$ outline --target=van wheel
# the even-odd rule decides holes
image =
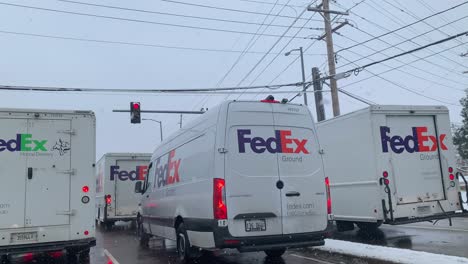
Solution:
[[[351,231],[355,229],[354,224],[353,222],[345,221],[336,221],[337,230],[338,232]]]
[[[377,229],[383,224],[381,223],[383,222],[379,221],[375,223],[365,222],[356,222],[356,224],[359,228],[360,229],[364,231],[372,231]]]
[[[145,248],[149,247],[149,241],[151,237],[150,235],[145,232],[143,228],[143,224],[141,223],[142,224],[138,224],[137,228],[137,232],[140,246],[145,247]]]
[[[110,222],[105,222],[105,230],[107,231],[111,231],[114,225],[114,222],[108,221]]]
[[[188,236],[185,228],[183,223],[181,223],[177,228],[176,232],[177,240],[177,249],[178,257],[181,262],[187,262],[197,257],[196,251],[195,250],[190,244]]]
[[[285,253],[286,249],[284,248],[282,249],[270,250],[266,250],[264,251],[267,256],[271,258],[279,258]]]

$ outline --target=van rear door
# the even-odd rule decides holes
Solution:
[[[444,135],[439,135],[435,123],[435,116],[386,116],[387,127],[380,127],[382,146],[383,153],[390,152],[391,157],[390,161],[391,171],[389,171],[390,188],[394,187],[397,204],[405,204],[421,202],[441,200],[445,199],[440,158],[440,151],[446,149],[444,142]]]
[[[280,191],[276,185],[279,180],[276,154],[269,153],[264,144],[275,135],[273,123],[273,115],[271,105],[266,104],[241,102],[229,103],[227,122],[227,133],[226,140],[227,152],[225,156],[225,164],[226,198],[229,232],[236,237],[271,235],[282,235],[281,208],[281,200]]]
[[[281,191],[281,199],[283,234],[288,234],[314,232],[326,230],[328,221],[327,200],[325,182],[322,159],[316,134],[311,115],[307,108],[293,105],[277,104],[273,104],[274,119],[276,132],[281,135],[282,152],[277,154],[279,174],[280,180],[284,183],[284,187]]]
[[[25,222],[26,226],[30,227],[42,226],[69,225],[70,217],[73,213],[70,209],[70,178],[73,174],[71,167],[71,154],[73,150],[71,143],[71,120],[56,120],[30,119],[28,122],[28,133],[31,137],[21,143],[28,147],[26,154],[28,155],[27,166],[26,166],[29,171],[26,181],[26,199]]]
[[[27,119],[8,119],[0,118],[0,182],[0,229],[19,228],[24,227],[25,186],[26,176],[26,167],[27,157],[22,155],[20,151],[10,151],[17,148],[17,139],[18,135],[27,134]]]

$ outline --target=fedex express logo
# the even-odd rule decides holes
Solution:
[[[126,180],[135,181],[139,180],[137,181],[144,180],[145,178],[146,173],[147,175],[148,166],[136,166],[136,169],[131,171],[121,170],[119,170],[121,166],[111,166],[110,169],[110,180],[113,181],[117,178],[121,181],[128,181]]]
[[[0,153],[6,150],[10,152],[22,152],[27,151],[46,152],[47,150],[45,146],[48,140],[37,140],[32,138],[32,134],[16,134],[16,138],[8,140],[0,139]]]
[[[300,153],[309,154],[309,152],[305,146],[308,140],[306,139],[299,139],[291,137],[292,133],[291,130],[275,130],[275,137],[272,137],[265,139],[261,137],[248,137],[252,134],[250,129],[237,129],[239,152],[241,153],[245,153],[245,144],[248,143],[253,152],[260,154],[266,151],[270,153]]]
[[[405,150],[410,153],[419,152],[429,152],[436,151],[438,146],[440,146],[441,150],[448,150],[448,149],[444,142],[447,134],[441,134],[438,139],[435,135],[428,135],[428,127],[412,127],[412,135],[409,135],[403,138],[403,137],[397,135],[390,137],[390,128],[386,126],[381,126],[380,129],[382,148],[383,152],[386,153],[389,151],[389,147],[395,153],[399,154],[405,151]]]
[[[167,163],[161,165],[161,157],[157,159],[155,166],[156,168],[156,176],[158,188],[174,184],[180,182],[179,170],[181,163],[181,159],[175,159],[176,151],[177,150],[173,150],[169,152]]]

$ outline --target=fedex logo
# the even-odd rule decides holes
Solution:
[[[144,180],[145,178],[146,173],[147,175],[148,166],[136,166],[136,169],[131,171],[122,170],[118,170],[121,168],[118,166],[111,166],[110,169],[110,180],[113,181],[117,178],[121,181],[125,181],[129,180],[131,181]]]
[[[181,163],[181,159],[175,159],[176,150],[169,151],[168,159],[166,164],[161,164],[161,158],[158,158],[156,162],[156,176],[158,188],[174,184],[180,182],[179,170]]]
[[[248,137],[252,134],[250,129],[237,129],[239,152],[241,153],[245,153],[245,144],[248,143],[253,152],[260,154],[266,151],[270,153],[300,153],[309,154],[309,152],[305,146],[308,140],[306,139],[302,139],[292,138],[291,135],[292,134],[291,130],[275,130],[275,137],[271,137],[266,140],[260,137]]]
[[[8,140],[0,139],[0,152],[2,152],[6,150],[10,152],[27,151],[46,152],[47,150],[45,146],[47,142],[47,140],[38,140],[32,139],[32,134],[16,134],[16,138]]]
[[[389,127],[385,126],[381,126],[380,129],[382,148],[383,152],[386,153],[389,151],[389,147],[395,153],[399,154],[405,151],[405,150],[410,153],[419,152],[429,152],[436,151],[438,146],[440,145],[441,150],[448,150],[448,149],[444,142],[447,134],[441,134],[438,139],[435,135],[428,135],[428,127],[412,127],[412,135],[409,135],[403,138],[403,137],[396,135],[392,137],[388,135],[391,131]]]

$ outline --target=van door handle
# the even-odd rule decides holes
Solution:
[[[291,192],[287,192],[286,195],[287,197],[300,196],[300,193],[295,191],[289,191]]]
[[[28,176],[27,174],[29,180],[31,180],[33,176],[33,168],[32,167],[28,167],[28,173],[27,171]]]

